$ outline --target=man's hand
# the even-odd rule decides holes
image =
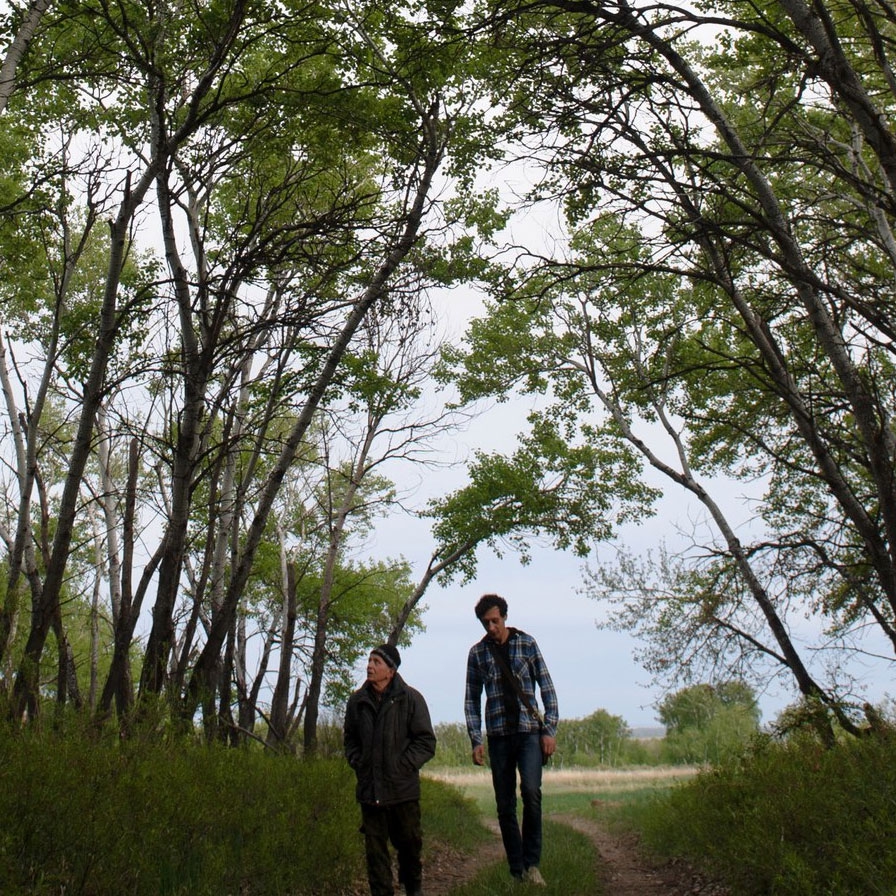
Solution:
[[[546,735],[541,735],[541,745],[543,757],[547,758],[553,755],[556,750],[556,738]]]
[[[482,766],[485,764],[485,748],[484,744],[479,744],[472,749],[472,760],[475,765]]]

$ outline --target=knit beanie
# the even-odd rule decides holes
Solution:
[[[375,648],[370,652],[381,657],[390,668],[396,669],[400,666],[401,660],[400,654],[397,648],[390,644],[386,643]]]

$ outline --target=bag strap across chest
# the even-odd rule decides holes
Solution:
[[[530,697],[523,691],[518,679],[510,667],[501,648],[493,641],[489,639],[487,644],[502,674],[503,679],[517,695],[520,701],[533,718],[537,719],[540,725],[544,726],[544,718]],[[510,629],[510,636],[518,630]]]

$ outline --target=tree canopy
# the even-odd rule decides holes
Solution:
[[[574,2],[495,3],[481,10],[486,39],[505,61],[493,79],[513,157],[535,172],[528,203],[559,207],[564,225],[550,246],[528,243],[494,284],[489,316],[472,327],[455,367],[469,399],[518,389],[544,394],[553,403],[545,416],[564,422],[568,445],[603,449],[615,508],[623,498],[648,513],[657,492],[645,488],[645,466],[701,504],[714,531],[682,560],[636,571],[633,563],[597,572],[593,594],[619,602],[618,623],[651,638],[653,669],[663,676],[686,677],[702,665],[722,679],[748,662],[765,661],[765,676],[784,670],[801,696],[825,705],[852,729],[861,690],[850,677],[849,657],[878,651],[866,638],[871,629],[886,643],[890,665],[894,640],[894,503],[892,242],[894,137],[887,123],[894,96],[889,61],[893,23],[889,10],[790,3],[610,4]],[[726,482],[755,485],[749,528],[739,531]]]
[[[251,704],[245,645],[254,633],[280,648],[284,676],[299,645],[294,591],[315,578],[329,592],[357,565],[331,536],[309,540],[309,531],[343,528],[362,482],[352,473],[345,506],[315,504],[315,476],[304,477],[312,491],[286,491],[323,456],[321,415],[338,413],[339,394],[354,390],[381,418],[400,407],[402,383],[372,378],[357,340],[368,317],[413,321],[427,314],[426,288],[446,276],[438,260],[452,246],[468,204],[452,185],[466,180],[478,154],[476,96],[464,82],[466,47],[440,37],[453,13],[360,5],[225,1],[208,5],[61,3],[7,8],[2,205],[4,455],[6,466],[3,536],[7,558],[0,632],[0,656],[16,713],[36,716],[45,684],[39,670],[51,632],[59,649],[57,699],[63,706],[77,664],[61,613],[68,591],[88,591],[98,581],[113,645],[110,673],[96,698],[98,710],[128,715],[133,705],[164,695],[187,721],[201,707],[208,728],[233,727],[231,681]],[[392,575],[390,597],[367,602],[369,621],[356,627],[354,638],[385,637],[410,584]],[[138,680],[132,681],[132,645],[147,618]],[[380,354],[396,350],[404,335],[384,328]],[[353,657],[330,641],[327,662]],[[322,481],[338,486],[335,466]]]
[[[123,715],[162,696],[189,722],[200,709],[209,730],[246,728],[253,704],[245,647],[254,634],[280,656],[277,726],[293,726],[307,696],[312,730],[339,611],[333,595],[361,569],[394,590],[369,606],[374,630],[397,641],[432,579],[476,575],[476,548],[521,550],[534,534],[581,555],[652,512],[661,494],[684,494],[703,509],[709,528],[678,556],[630,557],[592,571],[589,588],[616,607],[612,623],[642,635],[646,666],[666,684],[785,677],[797,693],[858,733],[862,691],[852,659],[892,666],[896,637],[896,439],[893,421],[896,134],[892,129],[894,12],[885,5],[713,0],[691,6],[583,0],[483,0],[477,4],[261,3],[238,0],[186,4],[8,3],[0,87],[0,250],[4,580],[0,610],[0,667],[17,715],[36,715],[44,692],[47,643],[57,647],[54,695],[61,705],[77,698],[79,661],[64,608],[77,598],[107,627],[111,653],[105,685],[93,684],[97,710]],[[368,509],[395,494],[373,471],[372,439],[414,452],[394,427],[428,385],[383,362],[427,325],[431,287],[484,288],[491,301],[458,347],[446,347],[435,375],[458,390],[458,408],[528,393],[541,400],[514,452],[473,455],[467,485],[431,501],[432,559],[417,583],[350,555],[351,527],[374,525]],[[303,635],[314,639],[305,691],[290,672]],[[296,630],[296,615],[313,581],[317,612]],[[517,211],[551,221],[537,234],[514,224]],[[733,487],[751,491],[746,525]],[[513,195],[514,171],[533,186]],[[137,676],[131,670],[135,642],[143,649]]]

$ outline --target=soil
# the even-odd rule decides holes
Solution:
[[[636,834],[612,832],[598,820],[571,815],[567,816],[551,816],[552,820],[565,824],[589,836],[597,850],[599,858],[598,875],[604,885],[605,892],[611,896],[694,896],[728,896],[728,889],[698,873],[687,863],[681,860],[660,861],[649,858],[641,848]]]

